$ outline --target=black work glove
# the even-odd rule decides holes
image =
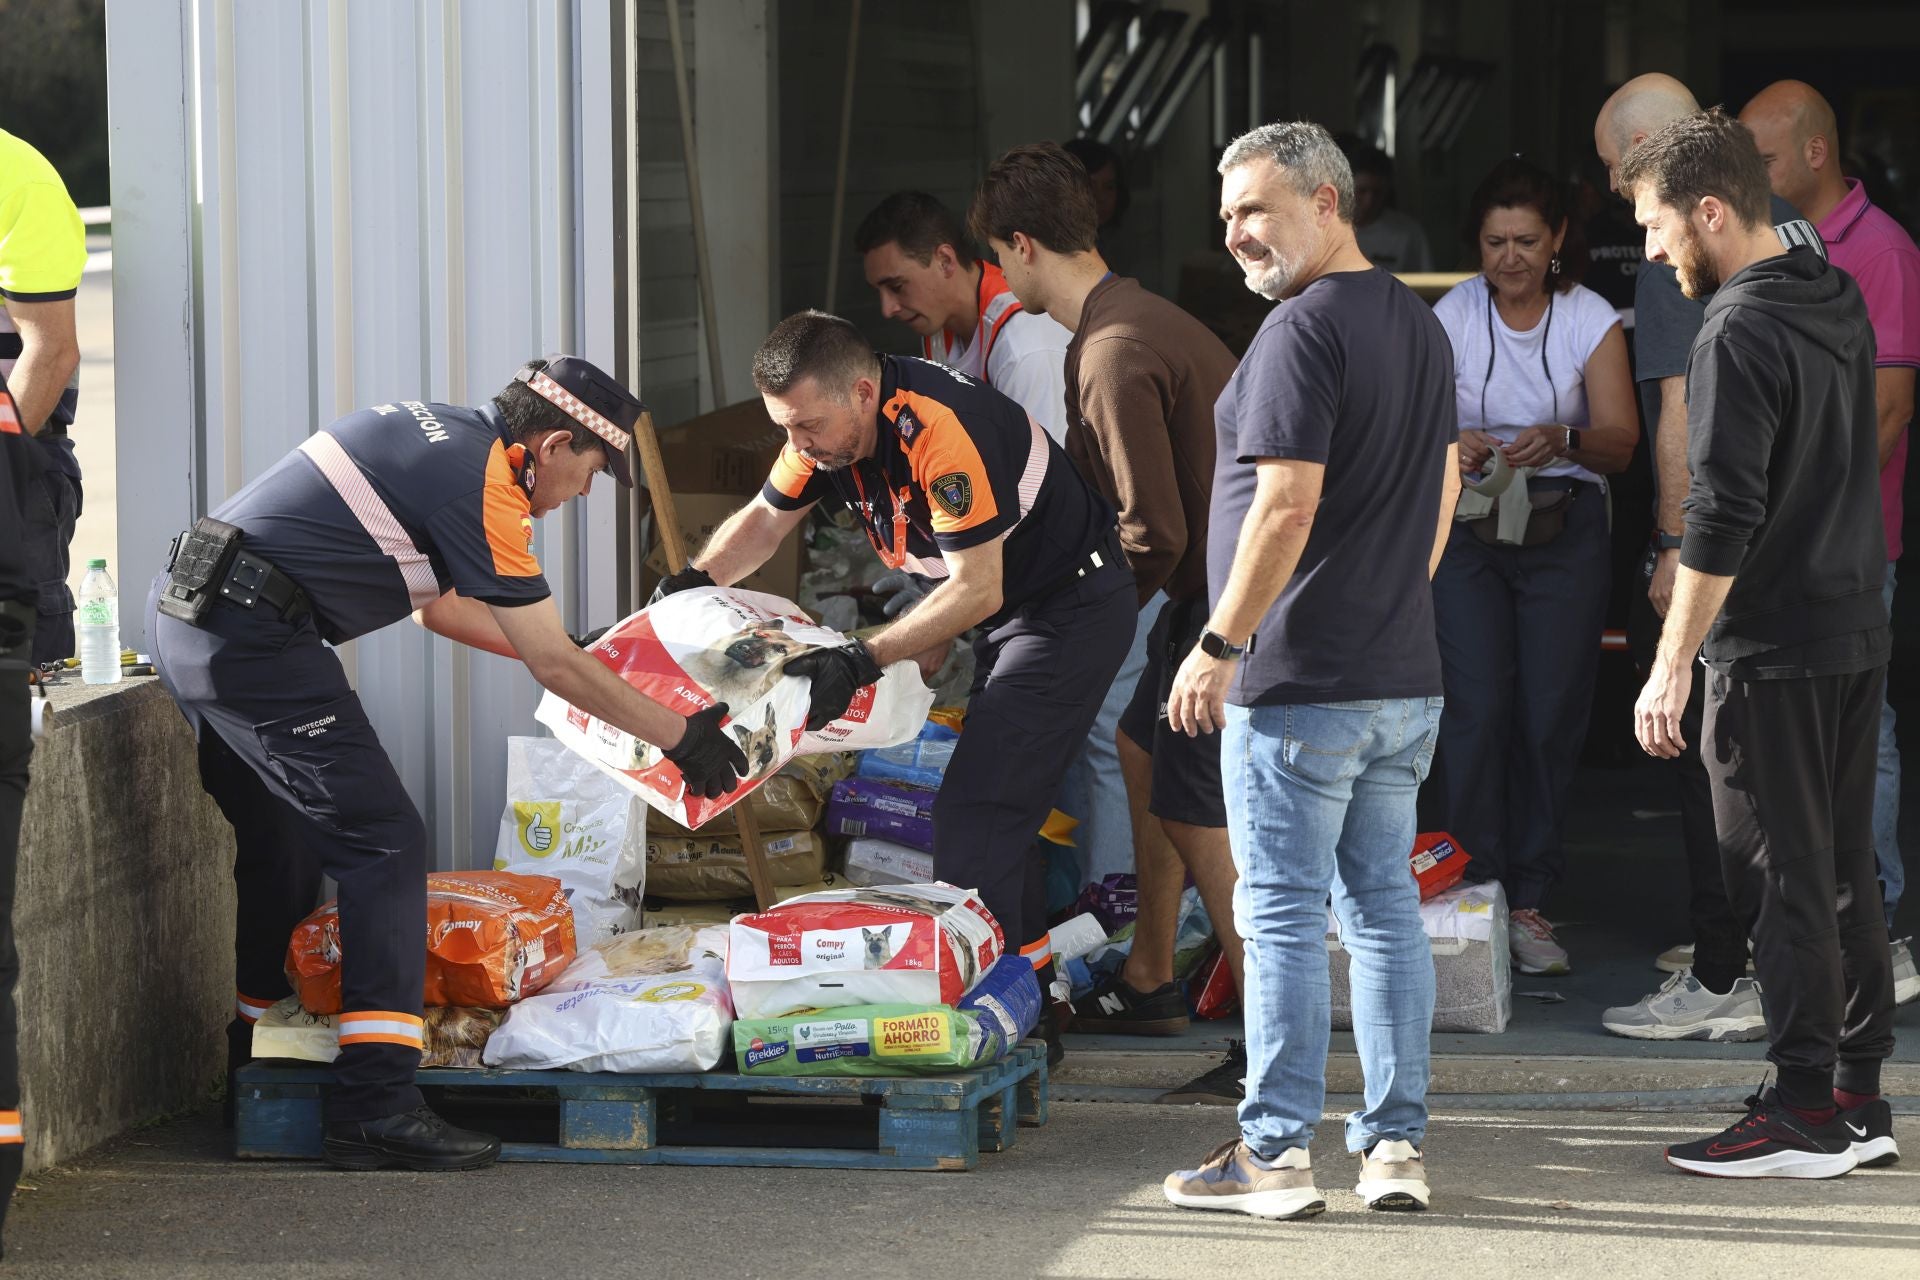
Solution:
[[[787,661],[783,669],[786,674],[808,677],[811,682],[809,713],[806,725],[807,731],[817,731],[845,714],[856,692],[880,679],[883,672],[864,643],[856,638],[841,646],[809,650]]]
[[[583,650],[590,648],[603,637],[610,627],[602,627],[581,634],[570,635],[569,639],[579,648]]]
[[[675,747],[664,750],[664,755],[680,769],[689,795],[699,795],[711,801],[732,791],[747,772],[747,761],[743,750],[719,723],[728,711],[728,704],[718,703],[688,717],[684,735]]]
[[[649,607],[674,594],[691,589],[716,586],[714,579],[704,571],[689,564],[678,573],[664,577],[657,586],[648,603]]]

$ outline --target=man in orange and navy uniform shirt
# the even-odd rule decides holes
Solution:
[[[631,432],[644,407],[599,368],[572,356],[529,363],[491,403],[474,409],[419,401],[387,403],[347,416],[315,434],[184,535],[148,602],[147,628],[159,675],[197,734],[202,783],[236,831],[238,910],[236,1018],[230,1028],[230,1067],[249,1059],[252,1021],[290,991],[283,964],[291,930],[316,904],[323,874],[337,880],[343,975],[336,1085],[326,1099],[325,1157],[341,1167],[476,1168],[498,1156],[496,1139],[449,1126],[425,1106],[413,1078],[421,1053],[426,921],[427,833],[330,646],[409,617],[458,642],[520,660],[546,689],[666,750],[693,789],[712,796],[732,789],[746,761],[722,727],[725,703],[685,718],[640,695],[567,636],[532,548],[534,521],[586,492],[603,471],[632,486]]]
[[[1052,978],[1041,863],[1032,849],[1069,763],[1082,744],[1134,636],[1134,581],[1119,548],[1114,512],[1028,413],[1001,393],[957,371],[924,360],[881,355],[844,319],[809,310],[787,318],[754,357],[754,383],[788,440],[761,494],[722,525],[692,565],[662,582],[662,592],[737,582],[760,566],[818,502],[842,503],[859,515],[882,562],[915,575],[932,590],[918,606],[867,641],[801,655],[786,670],[813,677],[809,724],[821,725],[843,714],[853,694],[905,658],[936,670],[954,638],[975,627],[976,682],[965,725],[934,806],[935,870],[940,879],[977,890],[1006,933],[1008,945],[1031,958],[1045,989]]]

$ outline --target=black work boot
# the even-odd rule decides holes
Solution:
[[[326,1124],[323,1151],[327,1162],[342,1169],[373,1170],[395,1165],[415,1171],[447,1171],[480,1169],[495,1162],[502,1146],[496,1137],[452,1126],[425,1105],[401,1114],[369,1120],[331,1121]]]

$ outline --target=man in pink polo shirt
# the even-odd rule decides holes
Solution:
[[[1827,245],[1830,261],[1854,277],[1863,293],[1877,348],[1875,377],[1882,498],[1888,560],[1884,589],[1890,612],[1895,583],[1894,564],[1902,552],[1902,494],[1908,450],[1907,429],[1914,411],[1916,367],[1920,367],[1920,248],[1893,218],[1870,202],[1859,181],[1842,176],[1835,112],[1824,97],[1805,82],[1786,80],[1767,86],[1746,105],[1739,118],[1752,132],[1767,163],[1773,190],[1813,222]],[[1901,765],[1894,735],[1894,715],[1890,703],[1883,712],[1874,820],[1877,855],[1889,924],[1905,882],[1896,839]],[[1895,943],[1896,997],[1902,1004],[1920,995],[1908,939]]]

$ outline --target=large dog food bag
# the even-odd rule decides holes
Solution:
[[[679,838],[649,836],[646,845],[647,876],[650,893],[662,898],[681,901],[707,901],[751,898],[753,891],[741,842],[737,834],[709,836],[695,835]],[[769,832],[761,840],[770,876],[776,886],[790,887],[818,882],[827,874],[828,854],[825,838],[813,831]]]
[[[740,1017],[773,1017],[803,1011],[872,1004],[955,1005],[1000,957],[1006,945],[999,925],[971,891],[940,883],[873,888],[848,888],[795,898],[765,912],[736,917],[730,925],[727,974]]]
[[[1031,964],[1017,955],[1003,956],[957,1006],[893,1005],[860,1006],[737,1021],[732,1029],[735,1059],[741,1073],[760,1075],[900,1075],[948,1072],[986,1065],[1002,1057],[1035,1027],[1041,996]]]
[[[502,1008],[542,989],[573,962],[576,950],[574,917],[559,879],[491,871],[431,872],[427,878],[427,958],[423,999],[424,1005]],[[337,902],[329,902],[295,927],[286,955],[286,971],[304,1008],[315,1015],[341,1012],[341,945]]]
[[[850,774],[855,762],[854,752],[796,756],[752,792],[747,806],[762,833],[813,830],[819,825],[825,804],[836,783]],[[699,834],[708,837],[738,834],[738,807],[716,816],[703,825]],[[695,833],[657,812],[647,826],[649,837],[688,837]]]
[[[741,800],[797,755],[881,747],[909,741],[919,732],[934,698],[912,661],[895,662],[877,683],[858,693],[845,715],[814,734],[806,731],[809,679],[783,674],[787,660],[809,649],[845,644],[845,635],[813,624],[792,602],[764,593],[711,587],[677,593],[610,628],[588,651],[640,692],[683,715],[723,702],[728,706],[726,726],[747,756],[748,773],[735,790],[714,800],[688,795],[678,769],[656,747],[547,693],[535,714],[564,743],[632,788],[652,807],[686,828],[695,829]]]
[[[873,886],[924,883],[934,880],[933,853],[871,836],[851,839],[847,847],[844,876],[849,883],[862,886]]]
[[[517,736],[508,739],[507,797],[496,842],[494,869],[557,878],[566,891],[575,916],[578,942],[585,946],[638,926],[646,873],[646,807],[637,796],[555,739]]]
[[[959,737],[959,732],[943,720],[929,720],[922,726],[917,726],[915,736],[892,745],[863,752],[856,767],[860,777],[886,780],[937,790],[941,785]]]
[[[489,1067],[639,1073],[704,1071],[716,1065],[726,1052],[732,1016],[724,973],[725,929],[638,929],[587,951],[546,991],[516,1005],[485,1045],[484,1061]]]
[[[826,830],[831,834],[859,837],[877,837],[928,852],[933,850],[933,806],[938,791],[874,778],[854,777],[836,783],[826,810]]]

